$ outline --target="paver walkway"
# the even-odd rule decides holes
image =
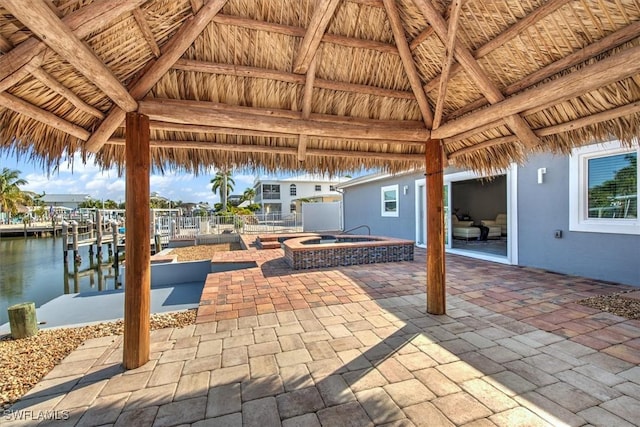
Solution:
[[[8,420],[17,416],[48,414],[71,418],[51,425],[192,426],[436,426],[547,426],[571,425],[632,426],[640,423],[640,323],[575,304],[581,298],[631,288],[612,284],[452,256],[447,257],[447,316],[426,315],[424,252],[418,251],[416,261],[297,272],[284,269],[274,250],[253,252],[260,257],[256,268],[212,274],[206,282],[197,325],[152,332],[152,360],[139,369],[122,372],[122,344],[120,336],[86,341],[12,408],[2,425],[34,425],[32,421]],[[223,255],[240,261],[243,254]]]

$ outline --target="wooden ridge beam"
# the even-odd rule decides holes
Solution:
[[[503,101],[444,124],[432,133],[441,138],[450,137],[486,124],[512,114],[521,112],[544,104],[561,102],[584,94],[588,92],[629,77],[640,72],[640,47],[636,46],[604,59],[596,63],[508,98]]]
[[[62,19],[62,21],[73,33],[77,38],[81,39],[122,15],[131,11],[148,0],[115,1],[111,0],[97,0],[75,11]],[[46,48],[45,44],[34,37],[30,37],[2,56],[0,56],[0,80],[3,80],[22,67],[38,55]],[[18,1],[23,7],[23,3]]]
[[[404,69],[410,82],[412,90],[414,94],[427,128],[432,128],[433,120],[433,115],[426,95],[422,87],[422,85],[416,65],[414,61],[407,41],[399,14],[394,0],[383,0],[388,17]]]
[[[278,154],[297,156],[297,148],[291,147],[276,147],[253,145],[226,144],[209,142],[195,141],[163,140],[151,140],[149,145],[153,148],[178,149],[195,149],[245,153],[255,153]],[[314,149],[307,149],[307,155],[311,156],[326,157],[365,158],[387,160],[392,160],[415,161],[420,162],[424,161],[424,155],[420,154],[409,154],[382,152],[336,150]],[[121,146],[126,145],[125,139],[112,137],[107,142],[107,144]]]
[[[469,76],[488,100],[493,104],[503,101],[505,97],[488,77],[477,61],[473,57],[469,50],[459,43],[455,43],[455,55],[458,61],[464,68]],[[526,147],[531,148],[539,144],[540,140],[533,132],[524,119],[516,114],[512,114],[504,117],[506,123],[509,127]],[[440,38],[446,43],[447,37],[447,30],[445,21],[429,1],[423,0],[414,0],[416,4],[423,14],[433,27]]]
[[[304,28],[281,24],[269,23],[262,21],[229,15],[219,14],[212,21],[218,24],[237,26],[248,29],[262,31],[272,32],[285,35],[299,37],[304,37],[306,33]],[[387,43],[370,40],[359,39],[351,37],[341,36],[330,34],[324,34],[322,38],[323,42],[335,44],[341,46],[374,50],[383,53],[398,55],[398,51],[395,45]]]
[[[536,71],[519,81],[513,83],[506,87],[503,91],[505,95],[509,96],[526,89],[558,73],[574,66],[602,53],[619,46],[637,37],[640,32],[640,21],[637,21],[575,52]],[[451,113],[447,118],[453,119],[484,106],[488,103],[485,99],[481,98]]]
[[[142,77],[134,84],[130,91],[132,97],[137,100],[142,99],[193,43],[198,36],[211,21],[214,16],[220,11],[227,0],[210,0],[201,8],[196,15],[187,19],[166,45],[164,52],[146,71]],[[85,146],[86,151],[96,152],[100,149],[126,117],[123,110],[119,108],[113,108],[107,117],[93,134]]]
[[[297,135],[288,133],[281,133],[270,131],[263,131],[215,126],[182,124],[157,121],[152,120],[149,127],[153,130],[172,132],[205,133],[214,134],[223,134],[237,136],[248,136],[273,138],[296,139]],[[357,142],[372,144],[387,145],[424,146],[425,142],[393,140],[389,139],[381,140],[361,140],[348,136],[332,137],[331,140]]]
[[[86,141],[89,137],[89,132],[83,128],[67,121],[51,113],[10,94],[6,93],[0,93],[0,105],[11,110],[44,124],[73,136],[81,140]]]
[[[207,62],[193,60],[181,59],[171,68],[180,70],[236,76],[238,77],[259,78],[269,79],[301,85],[305,84],[305,77],[301,75],[277,70],[269,70],[255,67]],[[394,98],[416,100],[413,92],[395,90],[365,85],[327,80],[315,78],[315,87],[325,89]]]
[[[302,118],[301,112],[281,109],[275,109],[259,108],[225,104],[216,102],[202,101],[179,100],[155,98],[147,101],[150,101],[163,104],[168,107],[182,108],[185,105],[191,105],[200,108],[205,108],[213,111],[234,112],[240,114],[257,115],[297,120]],[[410,131],[412,135],[417,135],[412,131],[429,133],[424,127],[423,123],[417,121],[397,120],[380,120],[338,116],[325,114],[311,113],[309,119],[320,123],[335,124],[343,124],[349,126],[355,126],[386,130],[387,128],[402,129]]]
[[[293,66],[293,73],[305,74],[309,68],[310,64],[314,57],[322,39],[340,1],[341,0],[315,0],[315,8],[309,26],[299,47]]]
[[[301,120],[299,114],[297,119],[293,118],[267,116],[263,114],[265,110],[261,111],[245,107],[238,107],[230,108],[226,105],[209,102],[164,100],[145,100],[140,102],[140,113],[149,115],[152,120],[186,124],[205,125],[213,123],[226,127],[297,134],[307,134],[311,136],[328,137],[343,137],[347,134],[355,139],[374,140],[383,140],[387,139],[423,142],[428,140],[430,132],[423,129],[412,129],[351,125],[343,123],[329,123],[312,120]]]
[[[458,27],[459,16],[462,4],[462,0],[453,0],[451,7],[451,18],[450,16],[447,38],[445,45],[445,57],[442,68],[442,76],[440,83],[434,116],[433,129],[438,128],[441,122],[449,77],[449,73],[453,62],[454,53],[456,42],[456,35]]]
[[[355,126],[366,127],[375,129],[388,127],[396,129],[400,129],[422,131],[426,131],[422,122],[405,120],[382,120],[340,116],[316,113],[310,113],[310,119],[317,122],[332,124],[344,124],[350,126]],[[272,117],[276,117],[292,119],[301,119],[301,113],[295,111],[279,109],[267,109],[224,104],[215,102],[201,101],[175,100],[154,98],[153,100],[169,105],[173,103],[176,105],[183,105],[180,103],[192,103],[196,105],[214,110],[229,111],[236,112],[240,114],[254,114]],[[122,122],[115,128],[124,126],[124,122]],[[157,122],[151,121],[152,124]]]

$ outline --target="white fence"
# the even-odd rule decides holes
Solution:
[[[302,215],[290,214],[271,213],[267,214],[237,215],[200,217],[157,216],[153,225],[152,233],[177,239],[208,235],[235,234],[280,233],[298,232],[302,231]]]

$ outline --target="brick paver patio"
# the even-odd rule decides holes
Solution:
[[[152,360],[139,369],[124,372],[121,367],[122,349],[121,336],[86,341],[11,409],[1,425],[34,425],[34,421],[17,421],[10,418],[47,414],[70,418],[52,425],[176,426],[413,426],[550,426],[569,425],[631,426],[640,424],[640,323],[576,304],[581,298],[626,290],[630,287],[447,255],[447,316],[426,315],[424,251],[417,250],[416,261],[293,272],[285,267],[280,249],[220,254],[215,262],[256,260],[258,267],[212,274],[205,285],[196,325],[152,332]]]

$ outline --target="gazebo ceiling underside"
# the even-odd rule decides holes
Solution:
[[[0,24],[0,147],[51,166],[74,153],[92,154],[101,166],[124,166],[124,112],[136,111],[150,116],[152,159],[155,167],[201,172],[210,167],[247,167],[337,173],[366,167],[395,171],[424,167],[426,145],[430,139],[440,139],[447,164],[481,171],[500,170],[513,161],[522,162],[532,152],[568,153],[572,147],[617,138],[629,144],[640,134],[640,0],[498,0],[494,1],[366,0],[129,0],[31,0],[28,8],[19,0],[4,0]]]

